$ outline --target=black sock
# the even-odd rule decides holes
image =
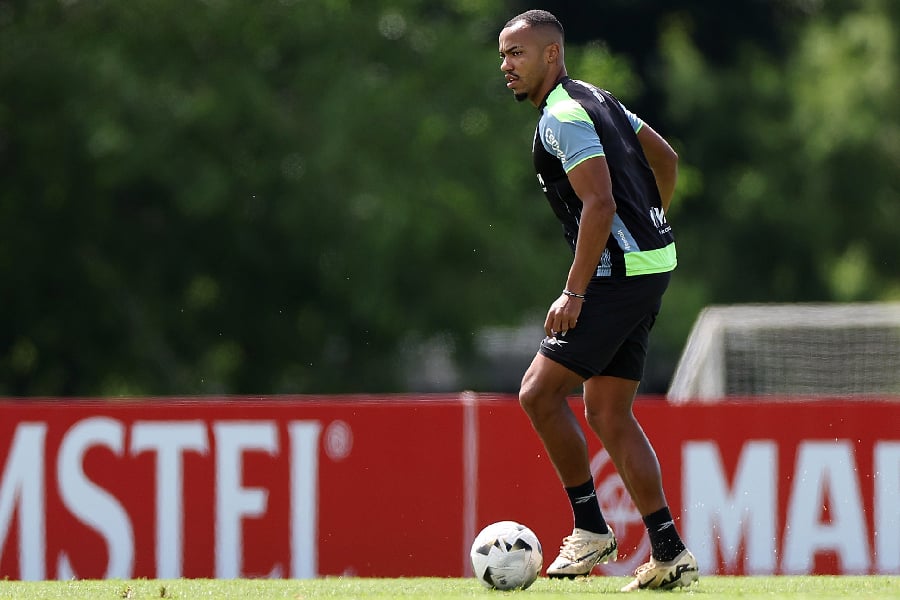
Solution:
[[[608,528],[601,511],[596,495],[593,478],[578,486],[565,488],[571,504],[574,516],[574,527],[597,533],[608,533]]]
[[[642,518],[647,528],[651,546],[651,554],[654,559],[661,562],[667,562],[672,560],[685,549],[684,545],[678,533],[668,506]]]

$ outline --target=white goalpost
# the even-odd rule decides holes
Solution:
[[[844,304],[755,304],[706,307],[698,316],[676,369],[667,397],[670,402],[681,403],[693,401],[710,402],[732,398],[766,395],[809,397],[900,396],[900,303],[848,303]]]

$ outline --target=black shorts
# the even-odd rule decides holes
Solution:
[[[584,303],[575,328],[554,337],[547,337],[541,342],[539,353],[587,379],[599,375],[613,376],[638,381],[642,378],[650,331],[660,310],[662,297],[669,283],[671,272],[614,279],[594,278],[589,285]]]

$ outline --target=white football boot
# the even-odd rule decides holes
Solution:
[[[620,590],[626,592],[642,589],[654,589],[669,590],[678,587],[687,587],[699,580],[699,573],[697,560],[686,548],[673,561],[659,562],[651,557],[650,561],[642,565],[635,570],[635,579],[630,583]]]
[[[546,570],[547,576],[551,578],[573,578],[577,576],[587,576],[597,564],[617,560],[617,540],[611,528],[605,535],[591,532],[576,527],[572,534],[564,539],[558,556]]]

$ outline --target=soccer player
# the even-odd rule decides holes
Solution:
[[[595,492],[585,438],[566,396],[581,384],[587,423],[603,443],[645,523],[652,547],[650,561],[636,570],[635,579],[622,590],[687,586],[698,579],[697,562],[680,539],[663,493],[659,462],[631,408],[642,376],[649,336],[676,261],[673,233],[665,217],[676,183],[677,154],[657,132],[627,109],[608,91],[568,77],[564,61],[564,32],[561,23],[549,12],[534,9],[510,19],[499,34],[500,67],[517,101],[529,100],[540,112],[533,145],[533,159],[538,179],[575,255],[561,294],[550,306],[544,325],[546,336],[522,380],[519,399],[548,454],[571,501],[575,530],[563,540],[559,555],[547,569],[548,577],[587,576],[596,564],[617,558],[617,538],[604,520]]]

